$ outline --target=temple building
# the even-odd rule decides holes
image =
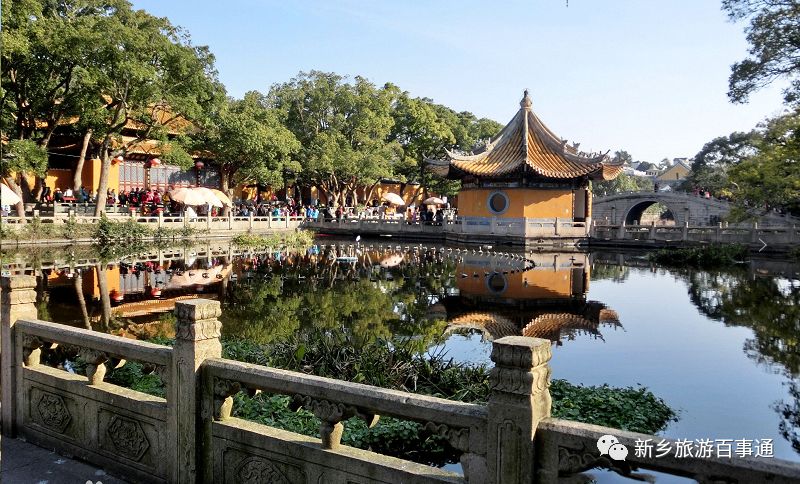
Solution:
[[[462,221],[461,240],[473,242],[500,240],[513,243],[562,245],[566,242],[574,243],[588,236],[591,220],[591,180],[612,180],[622,172],[623,162],[614,162],[604,153],[585,153],[578,151],[578,144],[569,144],[549,130],[532,110],[532,102],[526,89],[518,112],[501,131],[476,153],[466,154],[448,151],[445,160],[427,160],[428,169],[440,176],[462,181],[462,188],[458,196],[458,215]]]
[[[617,313],[600,302],[587,300],[591,267],[588,254],[572,253],[537,253],[521,260],[501,257],[466,256],[456,265],[457,296],[449,296],[429,310],[431,314],[447,321],[446,333],[465,331],[479,331],[484,340],[493,340],[505,336],[519,335],[549,339],[555,346],[582,337],[603,340],[603,331],[622,329]]]

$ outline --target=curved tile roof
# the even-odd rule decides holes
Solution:
[[[565,179],[583,176],[598,180],[610,180],[622,173],[622,162],[612,162],[606,154],[598,154],[588,155],[577,151],[576,147],[570,146],[547,128],[531,109],[532,103],[526,89],[520,105],[520,109],[511,121],[477,153],[468,155],[447,151],[447,160],[426,160],[430,171],[441,176],[452,178],[461,178],[468,175],[491,178],[506,176],[519,171],[530,170],[545,177]]]

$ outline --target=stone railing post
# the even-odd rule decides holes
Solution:
[[[684,222],[682,229],[681,236],[681,240],[683,241],[687,241],[688,239],[688,234],[689,222],[688,220]]]
[[[233,209],[229,207],[227,216],[228,222],[228,228],[229,230],[233,229],[233,217],[232,213]]]
[[[157,226],[158,228],[162,228],[164,224],[164,216],[162,211],[159,211],[157,214]]]
[[[35,306],[36,296],[36,278],[32,276],[13,276],[0,279],[0,286],[2,293],[0,300],[0,397],[2,403],[2,435],[14,438],[16,431],[15,413],[16,409],[16,376],[21,356],[16,354],[15,344],[14,327],[16,321],[21,318],[37,318],[37,311]]]
[[[249,231],[252,231],[254,226],[254,216],[252,212],[250,212],[248,216],[249,227]]]
[[[623,241],[626,237],[626,227],[625,222],[621,222],[619,226],[618,231],[617,238]]]
[[[209,211],[206,215],[206,229],[210,230],[211,228],[211,224],[212,218],[210,210]]]
[[[759,237],[757,236],[759,235],[758,224],[757,222],[754,222],[751,231],[750,243],[755,243],[757,242]]]
[[[491,358],[495,365],[490,374],[491,393],[488,404],[487,483],[497,484],[534,482],[534,450],[533,441],[536,428],[542,419],[550,417],[552,400],[549,392],[551,348],[549,340],[510,335],[494,341]]]
[[[202,455],[203,434],[201,430],[203,423],[200,417],[201,391],[201,381],[200,366],[206,358],[221,358],[221,347],[220,338],[221,322],[217,319],[221,314],[220,302],[203,299],[195,300],[178,302],[175,308],[176,322],[176,336],[173,352],[173,368],[169,388],[168,399],[172,413],[170,420],[170,440],[173,446],[174,463],[173,482],[186,483],[194,483],[202,480],[201,470],[202,462],[198,462]]]
[[[559,231],[560,219],[559,217],[555,217],[554,231],[554,235],[556,236],[560,235]]]

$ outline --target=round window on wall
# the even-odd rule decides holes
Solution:
[[[507,287],[507,282],[506,277],[501,273],[495,272],[489,276],[486,281],[486,285],[491,292],[497,294],[503,293]]]
[[[498,191],[490,194],[488,198],[488,206],[491,212],[495,214],[502,214],[508,209],[509,205],[509,200],[506,194]]]

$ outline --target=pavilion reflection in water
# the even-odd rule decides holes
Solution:
[[[583,334],[603,340],[602,330],[622,328],[617,313],[599,302],[587,300],[590,272],[589,255],[580,253],[535,253],[527,256],[527,260],[511,259],[504,257],[465,256],[457,266],[457,284],[459,295],[446,297],[442,302],[431,307],[429,316],[446,319],[448,324],[446,331],[450,333],[466,330],[479,331],[484,340],[492,340],[506,336],[519,335],[548,339],[558,346]]]

